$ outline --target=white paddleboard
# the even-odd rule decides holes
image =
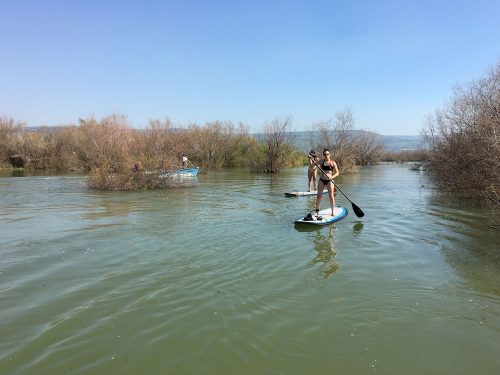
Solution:
[[[317,190],[311,191],[309,192],[305,191],[303,192],[295,190],[293,192],[289,192],[285,193],[285,196],[291,197],[306,196],[316,196],[317,194]],[[328,191],[326,188],[323,192],[323,194],[326,194]]]
[[[316,217],[316,213],[309,214],[296,220],[295,222],[296,224],[319,225],[324,225],[332,223],[340,220],[347,216],[348,212],[346,208],[337,205],[334,209],[334,215],[332,215],[331,208],[324,209],[319,211],[319,217]]]

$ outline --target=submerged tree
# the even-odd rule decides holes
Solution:
[[[294,148],[293,143],[292,135],[290,131],[291,123],[291,118],[289,117],[283,120],[281,119],[276,119],[264,125],[263,143],[265,158],[264,163],[261,167],[262,170],[268,173],[278,173],[286,164],[286,158]]]

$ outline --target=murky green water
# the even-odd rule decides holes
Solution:
[[[278,176],[253,175],[241,170],[219,171],[199,176],[196,182],[185,187],[161,191],[132,193],[96,193],[85,190],[80,177],[64,176],[0,177],[0,374],[413,374],[497,374],[500,370],[500,234],[488,226],[485,214],[479,209],[461,204],[435,191],[422,173],[409,171],[406,167],[382,165],[337,179],[341,187],[366,214],[361,220],[354,216],[351,206],[340,194],[336,199],[350,210],[348,217],[332,226],[309,230],[294,227],[293,221],[314,206],[312,198],[286,198],[283,192],[307,186],[306,169],[295,169]]]

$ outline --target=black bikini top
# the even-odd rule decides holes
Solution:
[[[332,166],[324,161],[323,162],[321,166],[322,171],[323,170],[327,170],[332,171],[334,170],[333,166]]]

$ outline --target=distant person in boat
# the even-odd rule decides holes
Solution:
[[[188,159],[186,154],[183,154],[182,157],[182,165],[184,168],[188,167],[189,160]]]
[[[318,216],[323,191],[325,187],[327,188],[331,206],[332,211],[332,215],[334,215],[335,200],[334,195],[334,188],[333,179],[339,175],[339,171],[336,163],[331,157],[331,153],[329,149],[323,149],[323,158],[320,163],[318,163],[319,168],[321,168],[320,172],[319,179],[317,188],[316,211],[316,216]]]
[[[308,156],[309,156],[308,177],[308,192],[312,191],[311,190],[311,184],[312,182],[313,190],[316,189],[317,185],[317,168],[318,168],[316,164],[319,164],[319,159],[315,151],[311,150]]]

